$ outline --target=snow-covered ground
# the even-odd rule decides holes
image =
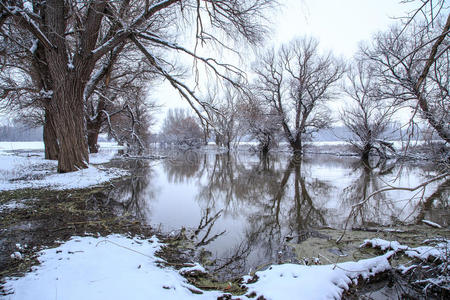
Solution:
[[[21,278],[6,278],[5,290],[10,293],[4,299],[125,299],[216,299],[224,292],[216,291],[201,291],[188,283],[181,274],[187,269],[176,270],[172,268],[157,266],[161,259],[154,254],[163,246],[155,237],[147,239],[130,238],[119,235],[111,235],[104,238],[86,237],[75,237],[56,248],[44,250],[39,253],[40,266],[32,267],[32,271]],[[384,255],[360,261],[318,266],[308,266],[292,264],[272,265],[267,270],[256,272],[258,281],[246,284],[248,291],[245,296],[238,296],[242,299],[263,295],[267,299],[339,299],[344,291],[360,278],[365,279],[391,268],[388,259],[395,251],[389,251]],[[21,245],[17,245],[19,250],[11,254],[17,259],[23,259],[20,251]],[[244,276],[244,282],[250,280],[252,276]],[[193,267],[202,271],[202,267],[197,264]]]
[[[379,248],[382,250],[386,250],[391,249],[397,252],[404,251],[406,255],[413,258],[417,258],[425,261],[430,260],[439,260],[444,262],[448,262],[450,254],[450,240],[441,239],[424,241],[428,243],[433,242],[434,246],[420,246],[415,248],[411,248],[406,245],[402,245],[396,241],[388,241],[378,238],[373,239],[365,240],[361,247],[368,247]]]
[[[42,151],[44,146],[42,142],[0,142],[0,191],[5,190],[11,190],[27,188],[45,188],[62,190],[67,189],[83,188],[104,183],[112,179],[127,175],[127,171],[111,168],[108,169],[93,165],[109,162],[114,156],[114,151],[102,151],[99,153],[90,155],[90,163],[89,168],[70,173],[62,174],[57,174],[57,161],[44,160],[44,155]],[[116,148],[120,146],[110,143],[108,144],[101,144],[101,149]],[[26,150],[26,152],[20,152],[20,150]]]
[[[21,278],[9,279],[5,285],[5,290],[14,293],[7,296],[3,299],[31,299],[35,300],[44,299],[182,299],[196,298],[205,299],[215,299],[221,294],[217,292],[204,292],[200,295],[193,294],[190,290],[199,290],[191,285],[175,270],[161,268],[157,266],[159,259],[154,255],[162,246],[155,237],[148,240],[133,239],[118,235],[111,235],[105,238],[83,237],[74,237],[67,242],[56,248],[42,251],[39,258],[41,265],[34,267],[32,272]]]
[[[23,150],[44,150],[44,144],[42,141],[30,142],[7,142],[4,141],[0,142],[0,151],[4,151]],[[124,148],[124,146],[120,146],[116,144],[118,143],[112,142],[100,142],[99,145],[100,145],[100,149],[105,148],[111,148],[120,149]]]
[[[357,262],[347,262],[338,264],[315,266],[309,266],[294,264],[273,265],[267,270],[255,273],[260,279],[252,284],[248,284],[249,292],[257,295],[255,296],[263,296],[268,299],[340,299],[344,291],[349,289],[351,284],[357,284],[359,278],[367,279],[379,273],[389,270],[391,267],[388,259],[394,252],[388,252],[387,254],[369,259],[361,260]]]

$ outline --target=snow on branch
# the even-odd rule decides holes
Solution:
[[[112,50],[119,44],[129,38],[132,34],[132,29],[135,29],[158,12],[164,9],[177,2],[181,2],[181,0],[163,0],[145,8],[142,14],[136,18],[136,20],[131,24],[125,27],[121,24],[122,29],[118,30],[110,39],[100,46],[95,49],[91,53],[95,60],[101,57],[108,52]],[[119,19],[119,23],[122,23]]]
[[[24,10],[16,6],[11,7],[7,7],[2,1],[0,4],[7,13],[8,15],[13,16],[17,16],[21,18],[25,23],[31,33],[47,48],[52,49],[56,49],[56,46],[53,45],[47,37],[41,30],[34,20],[29,15],[29,10]],[[34,19],[39,17],[33,14]]]

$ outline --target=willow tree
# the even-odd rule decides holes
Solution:
[[[40,55],[35,61],[41,63],[31,70],[16,70],[32,77],[31,72],[40,72],[45,68],[48,81],[39,92],[46,96],[45,107],[49,114],[49,119],[55,132],[59,148],[58,163],[58,172],[69,172],[88,167],[89,158],[86,134],[85,89],[93,76],[96,65],[104,56],[122,47],[126,44],[133,43],[146,57],[150,68],[167,80],[194,107],[195,103],[202,104],[195,95],[194,89],[185,84],[173,71],[171,63],[161,57],[161,53],[172,51],[190,56],[203,63],[221,78],[227,79],[227,72],[240,73],[237,69],[225,64],[221,64],[211,57],[201,57],[195,52],[200,43],[195,43],[192,50],[179,44],[181,36],[175,34],[177,29],[174,24],[192,24],[196,28],[193,38],[202,43],[215,42],[225,48],[224,40],[218,32],[235,37],[239,36],[251,43],[260,42],[264,31],[260,25],[263,10],[273,5],[274,1],[266,0],[162,0],[134,1],[92,0],[88,1],[62,0],[28,1],[9,0],[0,2],[0,22],[3,38],[17,43],[22,51]],[[17,27],[33,37],[27,43],[22,43]]]
[[[323,55],[319,52],[318,41],[312,38],[303,38],[292,41],[288,44],[282,46],[278,52],[272,50],[263,55],[255,65],[254,70],[258,76],[255,85],[261,98],[276,112],[286,138],[294,152],[301,152],[303,147],[303,141],[317,131],[328,126],[331,121],[327,103],[337,95],[336,85],[342,77],[345,69],[344,63],[330,53]]]
[[[380,98],[378,88],[380,83],[376,78],[372,76],[372,70],[371,65],[358,59],[351,67],[347,75],[347,83],[344,87],[344,91],[348,97],[347,106],[341,111],[340,118],[344,125],[349,129],[352,134],[352,138],[348,141],[360,155],[362,160],[367,161],[371,152],[376,152],[380,157],[385,158],[388,151],[395,152],[393,145],[385,140],[390,126],[392,118],[397,109],[395,105],[389,105],[387,99]]]
[[[450,14],[435,19],[432,27],[428,21],[420,20],[411,20],[407,27],[397,25],[384,32],[377,34],[372,43],[361,48],[361,55],[366,59],[371,61],[376,68],[373,69],[372,76],[376,77],[380,84],[379,90],[382,97],[395,99],[395,104],[399,106],[408,106],[412,108],[413,114],[412,120],[416,117],[420,117],[429,124],[443,141],[450,143],[450,110],[449,81],[450,57],[449,53],[450,43]]]

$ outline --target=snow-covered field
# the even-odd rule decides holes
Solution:
[[[44,144],[42,141],[30,142],[7,142],[3,141],[1,142],[0,143],[0,151],[4,150],[8,151],[19,150],[44,150]],[[121,149],[124,147],[118,145],[114,142],[100,142],[99,145],[100,145],[100,149],[105,148],[112,148]]]
[[[119,235],[111,235],[104,238],[86,237],[75,237],[56,248],[44,250],[39,253],[40,265],[32,268],[31,272],[20,278],[7,278],[4,288],[9,294],[4,299],[143,299],[216,299],[224,292],[216,291],[201,291],[188,283],[181,274],[188,270],[185,268],[178,270],[157,265],[163,261],[155,255],[163,245],[154,237],[147,239],[130,238]],[[360,279],[365,279],[391,268],[388,259],[395,251],[389,251],[384,255],[360,261],[318,266],[309,266],[292,264],[272,265],[267,270],[255,272],[259,279],[255,282],[246,284],[248,291],[245,296],[238,296],[242,299],[263,295],[267,299],[339,299],[344,291]],[[17,259],[23,259],[20,252],[21,245],[17,245],[18,251],[12,254]],[[204,270],[196,263],[191,269]],[[244,276],[244,282],[250,280],[252,276]]]
[[[99,153],[90,155],[90,164],[89,168],[75,172],[63,174],[57,174],[57,161],[45,160],[43,152],[44,146],[42,142],[0,142],[0,191],[5,190],[11,190],[29,188],[69,189],[82,188],[104,183],[112,179],[127,175],[127,171],[111,168],[108,169],[93,165],[109,162],[114,156],[114,151],[103,151]],[[101,149],[117,148],[120,147],[112,143],[101,144]],[[20,152],[20,150],[26,150],[26,152]]]

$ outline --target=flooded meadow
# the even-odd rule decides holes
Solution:
[[[449,215],[448,204],[450,190],[449,181],[437,181],[413,191],[396,189],[376,194],[367,199],[373,192],[386,187],[413,188],[439,174],[439,167],[432,164],[408,162],[402,163],[391,161],[363,163],[356,157],[342,157],[330,155],[307,155],[303,157],[292,157],[286,153],[278,153],[264,158],[246,152],[222,153],[170,150],[160,152],[167,158],[159,160],[137,160],[117,161],[112,164],[127,165],[132,171],[132,176],[121,182],[117,182],[106,197],[119,214],[130,215],[166,234],[179,237],[185,241],[184,247],[196,249],[196,258],[212,272],[225,279],[246,274],[274,263],[297,262],[308,264],[331,263],[368,257],[374,254],[358,247],[366,238],[378,237],[413,244],[419,244],[428,237],[447,235]],[[434,228],[423,224],[424,219],[441,225],[444,229]]]
[[[218,290],[240,296],[248,289],[242,285],[242,276],[271,270],[273,266],[314,266],[327,268],[341,263],[379,259],[390,246],[403,245],[425,249],[423,245],[441,243],[449,238],[449,205],[450,183],[443,175],[439,165],[431,162],[414,160],[391,160],[362,162],[358,157],[348,155],[312,154],[294,156],[282,151],[263,157],[249,151],[219,152],[215,149],[186,150],[157,148],[143,156],[135,156],[116,148],[105,148],[91,158],[91,167],[85,171],[55,176],[54,164],[43,160],[43,152],[35,150],[10,151],[3,154],[3,189],[0,195],[0,278],[24,275],[40,265],[39,252],[56,247],[74,238],[110,239],[114,234],[137,239],[157,236],[165,245],[158,254],[165,267],[177,269],[200,265],[208,272],[184,275],[191,284],[203,290]],[[419,298],[425,292],[413,289],[407,281],[409,276],[415,276],[417,281],[437,274],[426,266],[419,271],[400,277],[395,271],[383,272],[366,284],[354,286],[344,298],[367,296],[371,299],[386,299],[388,295],[414,295]],[[416,263],[410,256],[398,254],[387,263],[396,271]],[[0,285],[0,296],[11,292]]]

